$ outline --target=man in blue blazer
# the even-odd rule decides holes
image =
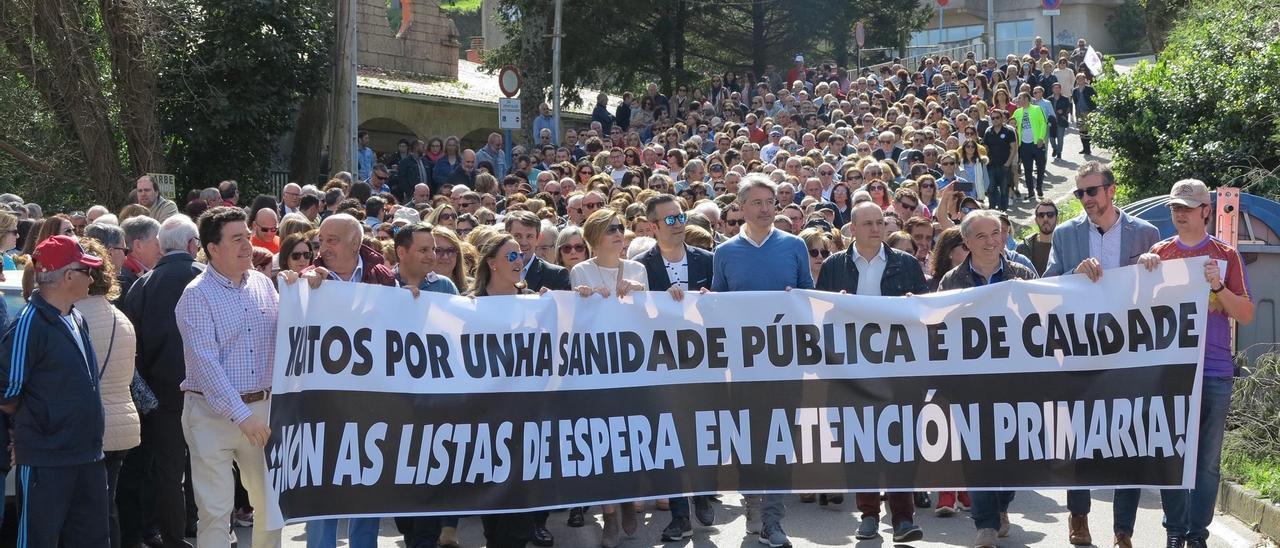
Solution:
[[[656,236],[657,244],[635,259],[646,267],[648,278],[648,287],[653,291],[667,290],[677,300],[682,300],[684,291],[698,291],[711,288],[713,255],[707,251],[685,244],[686,216],[676,198],[668,193],[649,198],[646,202],[646,218],[657,225]],[[671,521],[661,534],[664,542],[679,541],[692,535],[692,525],[690,517],[690,502],[687,497],[670,498]],[[694,496],[693,501],[695,518],[704,526],[712,525],[714,518],[714,509],[709,496]]]
[[[1080,273],[1097,283],[1105,270],[1137,264],[1141,255],[1149,251],[1160,239],[1158,230],[1152,225],[1120,210],[1112,203],[1116,192],[1114,175],[1110,168],[1092,160],[1077,170],[1074,195],[1082,202],[1086,214],[1059,225],[1053,232],[1050,256],[1044,277]],[[1113,500],[1115,547],[1132,547],[1132,536],[1140,494],[1139,489],[1116,489]],[[1067,502],[1071,514],[1069,522],[1069,541],[1077,546],[1093,544],[1087,518],[1090,508],[1090,494],[1088,490],[1068,490]]]

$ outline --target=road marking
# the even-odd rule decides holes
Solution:
[[[1212,537],[1216,537],[1220,539],[1232,548],[1251,548],[1257,545],[1250,542],[1227,526],[1220,522],[1216,521],[1207,526]]]

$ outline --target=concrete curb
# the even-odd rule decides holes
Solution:
[[[1273,540],[1280,539],[1280,505],[1267,499],[1260,498],[1258,493],[1233,482],[1222,481],[1219,491],[1217,505],[1220,510],[1237,518],[1249,526]]]

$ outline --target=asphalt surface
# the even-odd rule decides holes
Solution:
[[[800,503],[797,496],[789,496],[783,526],[795,547],[852,546],[863,548],[894,546],[886,516],[882,514],[882,540],[856,541],[853,536],[860,517],[849,496],[843,504],[823,506]],[[621,547],[668,546],[675,548],[698,548],[721,547],[760,548],[756,538],[747,534],[739,494],[725,494],[715,506],[716,518],[713,527],[695,526],[693,537],[680,542],[664,543],[660,541],[661,532],[670,519],[666,511],[656,511],[649,502],[641,519],[641,528],[632,537],[624,537]],[[1018,492],[1010,508],[1011,534],[1000,542],[1000,547],[1039,546],[1070,546],[1067,540],[1067,515],[1064,491]],[[924,530],[924,540],[908,544],[914,547],[970,546],[975,536],[973,523],[966,512],[947,518],[934,517],[932,510],[917,510],[916,521]],[[1212,526],[1209,546],[1216,548],[1246,548],[1275,546],[1235,518],[1218,514]],[[568,528],[565,524],[567,512],[553,512],[547,524],[556,538],[555,547],[599,547],[601,524],[598,506],[582,528]],[[1134,545],[1138,547],[1164,546],[1165,537],[1158,492],[1144,491],[1139,510]],[[1111,491],[1095,491],[1090,523],[1095,546],[1110,547],[1112,539]],[[483,531],[479,519],[472,517],[461,520],[458,539],[462,548],[472,548],[484,545]],[[404,546],[392,520],[384,518],[378,548]],[[284,531],[284,547],[297,548],[306,546],[304,525],[290,525]],[[242,547],[248,545],[249,530],[238,529]],[[345,538],[345,526],[339,526],[340,538]],[[337,546],[349,546],[344,539]]]

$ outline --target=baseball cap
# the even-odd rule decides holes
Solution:
[[[804,59],[803,55],[796,55],[795,59],[795,63],[796,62],[804,63]]]
[[[1197,207],[1211,203],[1210,193],[1205,183],[1196,179],[1185,179],[1179,181],[1174,184],[1170,192],[1170,204],[1176,204],[1188,207]]]
[[[102,267],[103,262],[102,258],[86,254],[76,239],[62,235],[57,235],[49,238],[39,244],[34,251],[33,258],[36,263],[37,272],[43,273],[55,271],[74,263],[79,263],[92,268]]]
[[[782,136],[783,132],[781,130],[777,129],[772,129],[769,133],[770,136]]]
[[[823,202],[815,208],[815,211],[820,210],[829,210],[835,213],[838,213],[838,208],[834,203],[828,202]]]
[[[404,221],[408,224],[414,224],[420,222],[420,215],[416,210],[406,207],[402,207],[396,211],[393,217],[393,222]]]

